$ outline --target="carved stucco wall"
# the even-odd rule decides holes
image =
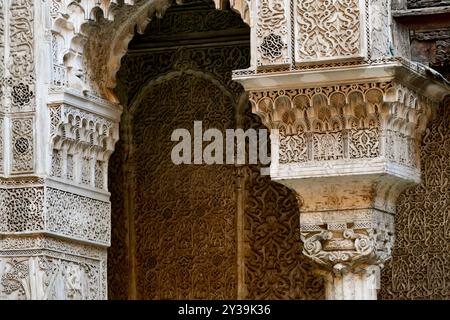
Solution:
[[[242,87],[231,80],[231,70],[249,66],[248,28],[230,11],[220,12],[200,5],[187,12],[174,8],[169,10],[164,19],[151,23],[143,37],[132,42],[119,74],[119,94],[129,107],[125,110],[121,125],[121,137],[111,161],[110,176],[113,227],[112,246],[109,252],[109,296],[113,299],[132,297],[147,299],[186,298],[232,299],[237,297],[263,299],[302,299],[323,297],[323,283],[311,274],[311,266],[301,254],[301,246],[299,241],[298,208],[294,194],[286,188],[270,181],[270,177],[261,177],[258,167],[210,166],[174,166],[169,158],[174,143],[169,140],[174,128],[193,128],[193,120],[203,120],[203,129],[214,127],[222,130],[236,127],[238,119],[244,119],[244,127],[261,127],[261,123],[248,106],[236,116],[235,111],[243,91]],[[174,45],[180,35],[199,45],[189,47]],[[170,49],[160,50],[153,44],[157,38],[173,45]],[[216,34],[206,33],[214,30],[229,40],[221,43]],[[234,45],[229,45],[230,37],[234,39]]]

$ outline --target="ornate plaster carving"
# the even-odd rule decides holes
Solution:
[[[354,212],[345,212],[340,211],[305,213],[301,215],[301,224],[300,228],[302,241],[304,242],[303,253],[317,263],[328,269],[339,273],[352,271],[364,264],[371,265],[383,265],[391,256],[391,252],[394,241],[394,218],[391,214],[369,209],[361,209]]]
[[[357,57],[361,55],[361,44],[363,40],[364,30],[364,24],[360,23],[364,20],[364,11],[361,10],[359,0],[344,0],[330,1],[322,0],[320,1],[309,0],[296,2],[295,17],[296,61],[301,62],[312,60],[317,60],[330,58]]]
[[[44,217],[43,213],[44,193],[44,189],[40,187],[17,186],[13,188],[0,188],[0,205],[0,232],[3,233],[26,232],[37,231],[44,229]]]
[[[250,92],[250,98],[254,112],[261,116],[263,123],[270,128],[279,130],[279,141],[276,141],[280,166],[294,164],[299,168],[317,164],[322,161],[356,160],[386,158],[400,165],[413,168],[419,168],[418,147],[419,139],[432,112],[434,104],[403,85],[395,82],[376,82],[372,83],[355,84],[288,90]]]
[[[380,298],[385,299],[447,299],[450,294],[450,288],[448,278],[450,271],[450,151],[450,111],[449,106],[450,100],[447,99],[440,107],[437,113],[438,115],[428,127],[422,139],[423,146],[421,152],[422,171],[423,175],[422,183],[407,189],[399,198],[397,206],[395,232],[396,236],[392,259],[387,265],[381,276],[381,285]]]
[[[33,111],[35,108],[35,69],[34,46],[34,4],[32,0],[14,0],[10,2],[9,11],[9,47],[8,68],[9,76],[7,79],[8,89],[9,111]]]
[[[311,77],[302,83],[303,88],[291,89],[295,82],[294,77],[285,79],[277,86],[285,89],[249,90],[249,98],[254,111],[271,130],[271,178],[297,191],[299,201],[301,238],[304,244],[303,253],[317,264],[326,284],[326,296],[331,299],[375,299],[380,280],[380,270],[390,258],[394,238],[393,215],[396,210],[396,201],[401,192],[412,183],[420,181],[420,142],[427,123],[435,112],[436,102],[428,99],[429,93],[416,87],[417,80],[409,72],[402,77],[393,77],[388,81],[334,84],[327,80]],[[241,81],[248,87],[270,88],[270,76],[258,83],[250,76]],[[442,96],[448,89],[442,84]],[[351,286],[345,285],[349,281],[353,282]]]
[[[105,249],[101,249],[91,246],[73,243],[42,236],[9,236],[1,239],[0,252],[0,298],[5,299],[90,299],[104,299],[106,295],[106,254]]]
[[[46,230],[73,239],[83,240],[93,242],[104,245],[109,245],[110,239],[110,203],[101,201],[52,188],[46,188],[45,215],[45,226]]]
[[[6,81],[5,82],[6,77],[5,54],[5,40],[6,42],[5,35],[5,7],[3,2],[1,3],[0,4],[0,106],[0,110],[4,110],[3,104],[4,106],[4,96]]]
[[[11,135],[12,163],[11,173],[27,173],[33,171],[35,159],[34,158],[34,117],[27,117],[25,118],[13,118],[12,121]]]
[[[289,24],[290,8],[288,0],[261,0],[257,2],[257,17],[258,17],[256,30],[257,40],[256,38],[257,52],[257,62],[258,66],[266,66],[275,64],[288,64],[291,62],[290,49],[291,45]]]
[[[49,106],[50,120],[50,135],[52,139],[51,170],[51,176],[71,181],[83,185],[102,190],[106,190],[106,186],[105,182],[107,181],[106,171],[108,159],[114,150],[114,146],[118,138],[118,123],[103,116],[98,115],[67,104],[58,104]]]
[[[4,118],[2,117],[0,117],[0,174],[3,174],[4,172],[4,132]],[[0,98],[0,104],[1,102],[1,96]]]
[[[120,66],[120,61],[126,52],[129,41],[134,37],[135,27],[139,33],[143,33],[148,23],[155,17],[161,18],[173,1],[167,0],[128,0],[123,2],[111,1],[110,0],[99,3],[93,0],[82,1],[77,3],[65,0],[53,0],[50,9],[52,20],[52,25],[53,48],[61,52],[56,55],[58,62],[53,64],[52,71],[55,84],[59,85],[67,82],[70,87],[84,91],[88,90],[95,94],[102,96],[112,101],[118,102],[112,90],[116,86],[115,76]],[[249,1],[233,1],[231,5],[233,9],[242,15],[246,21],[250,21]],[[224,8],[223,1],[215,0],[215,4],[218,9]],[[58,48],[59,43],[64,43],[64,48]]]

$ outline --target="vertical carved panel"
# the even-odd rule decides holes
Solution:
[[[115,151],[111,156],[108,167],[109,172],[108,189],[112,195],[111,200],[111,223],[112,227],[111,238],[111,245],[108,251],[108,297],[111,299],[128,299],[128,287],[130,282],[129,269],[129,261],[128,220],[125,207],[126,197],[128,193],[126,182],[126,173],[124,170],[124,160],[126,156],[126,151],[124,148],[124,142],[125,136],[121,134],[121,138],[117,143],[115,147]]]
[[[5,80],[6,76],[5,71],[5,56],[4,58],[5,52],[5,20],[4,5],[3,1],[1,2],[0,3],[0,110],[4,110],[4,100]]]
[[[13,158],[12,167],[12,173],[20,173],[29,172],[34,169],[34,123],[33,118],[18,118],[12,120],[12,160]]]
[[[258,166],[246,166],[244,171],[245,181],[244,216],[245,232],[244,236],[245,246],[245,294],[244,299],[324,299],[324,285],[322,279],[313,273],[313,267],[310,260],[302,254],[302,244],[300,240],[299,210],[298,201],[293,191],[278,183],[271,181],[270,176],[262,176]],[[249,105],[245,111],[244,126],[248,128],[264,128],[259,117],[252,113]],[[290,153],[289,157],[304,158],[302,150]],[[292,142],[286,138],[285,142],[288,146]],[[298,136],[286,136],[296,140]],[[270,141],[268,147],[270,150]]]
[[[234,127],[234,105],[243,88],[231,81],[231,70],[248,66],[249,48],[245,41],[239,40],[240,34],[249,30],[231,11],[214,11],[201,5],[194,10],[168,11],[164,19],[153,21],[148,27],[146,34],[131,43],[131,47],[156,42],[148,37],[183,33],[186,38],[192,33],[196,38],[200,32],[215,30],[230,32],[241,43],[233,46],[226,44],[187,49],[177,48],[136,53],[131,53],[125,57],[119,76],[121,84],[119,91],[135,109],[126,108],[121,126],[121,141],[111,161],[110,180],[113,208],[113,238],[109,256],[110,298],[125,298],[131,296],[146,299],[173,299],[177,298],[214,299],[236,299],[236,254],[235,221],[236,209],[235,170],[233,166],[175,166],[170,157],[174,143],[169,140],[173,130],[177,128],[192,128],[194,120],[203,120],[203,130],[212,127],[223,130]],[[141,89],[149,84],[144,95],[139,95],[140,102],[131,103]],[[132,122],[125,122],[131,111],[134,117]],[[124,280],[113,274],[128,273]],[[127,182],[118,180],[122,174]],[[124,261],[123,265],[118,266],[119,260]],[[132,133],[132,141],[127,142]]]
[[[0,173],[1,175],[4,171],[4,119],[2,116],[0,119]],[[1,97],[0,99],[0,105],[1,103]]]
[[[10,107],[11,111],[31,111],[35,109],[34,101],[35,83],[35,65],[33,49],[34,32],[33,28],[34,18],[34,8],[32,0],[12,0],[10,7],[10,16],[9,29],[10,35],[10,50],[8,66],[10,77],[8,84],[10,87]]]
[[[382,274],[382,289],[379,297],[386,299],[448,299],[450,295],[450,188],[450,123],[449,100],[438,111],[438,118],[430,124],[423,139],[423,145],[421,157],[423,182],[419,185],[406,190],[399,199],[396,217],[396,238],[392,259]]]
[[[282,185],[272,182],[269,177],[262,177],[257,169],[248,168],[247,173],[247,181],[246,190],[248,194],[245,205],[245,217],[246,229],[245,238],[247,249],[245,260],[245,283],[247,291],[246,299],[324,299],[324,288],[322,280],[313,274],[311,262],[302,253],[302,245],[300,241],[299,210],[294,193]]]
[[[44,198],[44,192],[43,188],[33,187],[22,187],[24,188],[0,189],[0,231],[5,233],[12,232],[23,232],[38,231],[44,228],[43,204]]]
[[[126,298],[128,292],[136,291],[136,297],[146,299],[194,298],[199,299],[233,299],[237,297],[237,259],[242,258],[244,270],[242,298],[269,299],[306,299],[323,297],[323,284],[309,272],[311,267],[301,253],[297,202],[292,192],[278,184],[270,182],[270,177],[261,177],[257,168],[246,167],[245,190],[238,190],[236,184],[238,172],[234,166],[220,165],[207,166],[199,165],[175,166],[170,159],[171,149],[176,144],[170,141],[171,132],[177,128],[193,128],[193,120],[203,120],[203,130],[214,127],[222,130],[235,128],[235,105],[243,90],[241,86],[231,80],[231,70],[248,67],[249,49],[247,43],[232,46],[216,44],[210,47],[165,49],[141,51],[151,37],[162,33],[170,35],[172,28],[182,28],[187,33],[208,30],[203,26],[213,26],[217,29],[220,23],[228,23],[229,28],[235,27],[235,20],[227,18],[228,12],[203,15],[197,19],[186,19],[189,14],[196,16],[196,12],[183,11],[173,12],[169,10],[163,20],[152,22],[142,38],[133,40],[130,53],[125,57],[119,74],[119,95],[134,109],[126,108],[121,127],[121,139],[112,158],[109,171],[113,221],[112,246],[109,252],[109,278],[110,298]],[[236,255],[237,243],[236,230],[237,192],[243,197],[244,230],[243,258]],[[261,127],[261,123],[247,108],[246,127]],[[193,25],[177,23],[177,14],[184,21],[197,21]],[[133,52],[134,45],[142,49],[138,52]],[[205,16],[219,20],[203,20]]]
[[[298,62],[321,59],[353,57],[361,55],[362,20],[360,8],[360,0],[337,0],[333,1],[323,0],[307,0],[303,1],[297,1],[295,10],[296,60]]]
[[[393,55],[391,51],[393,46],[390,35],[390,23],[389,10],[391,5],[391,1],[383,0],[370,0],[371,8],[370,35],[371,39],[371,58],[375,59]]]

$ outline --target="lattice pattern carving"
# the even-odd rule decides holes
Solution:
[[[245,243],[248,248],[245,259],[245,283],[247,294],[245,299],[324,299],[324,289],[323,280],[313,274],[314,268],[310,261],[302,254],[302,245],[300,241],[300,232],[298,215],[299,209],[293,192],[284,186],[271,181],[269,177],[261,177],[256,168],[246,168],[246,188],[247,196],[245,200]]]
[[[44,191],[42,187],[20,187],[22,188],[0,189],[0,224],[1,232],[26,232],[43,230],[44,226],[44,214],[43,209],[44,195]]]
[[[135,210],[137,274],[138,290],[141,298],[210,298],[223,299],[235,297],[235,264],[234,213],[236,209],[234,201],[233,167],[199,167],[195,166],[177,167],[171,163],[170,155],[173,144],[162,137],[170,136],[174,127],[191,127],[194,120],[200,117],[205,121],[202,125],[223,128],[233,126],[233,101],[218,87],[209,80],[187,75],[182,75],[151,87],[140,104],[135,115],[136,122],[133,133],[133,147],[140,152],[135,154],[135,169],[139,168],[136,173],[134,194]],[[148,114],[165,124],[151,130],[147,124]],[[150,137],[156,141],[160,141],[157,148],[148,143]],[[175,103],[181,98],[184,104]],[[200,96],[199,92],[209,92]],[[183,117],[173,117],[174,113]],[[197,191],[192,193],[193,185]],[[183,199],[182,203],[176,199]]]

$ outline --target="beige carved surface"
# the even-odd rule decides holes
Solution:
[[[98,247],[39,235],[25,236],[3,236],[0,242],[0,299],[15,300],[19,299],[38,300],[54,299],[61,300],[94,300],[106,298],[106,250]]]
[[[408,167],[418,167],[417,150],[417,141],[431,112],[431,103],[402,84],[395,82],[375,82],[369,83],[340,85],[323,87],[270,91],[250,91],[250,98],[255,113],[259,115],[266,126],[273,129],[279,129],[279,164],[303,164],[345,159],[347,161],[374,159],[383,156],[389,160]],[[395,105],[403,111],[394,111],[385,103],[392,100],[399,102]]]
[[[396,239],[394,244],[392,261],[388,264],[382,274],[382,289],[380,293],[380,298],[385,299],[450,299],[450,160],[450,124],[449,99],[439,109],[437,119],[430,123],[423,139],[423,146],[421,154],[423,181],[420,185],[407,189],[399,198],[396,216]]]

